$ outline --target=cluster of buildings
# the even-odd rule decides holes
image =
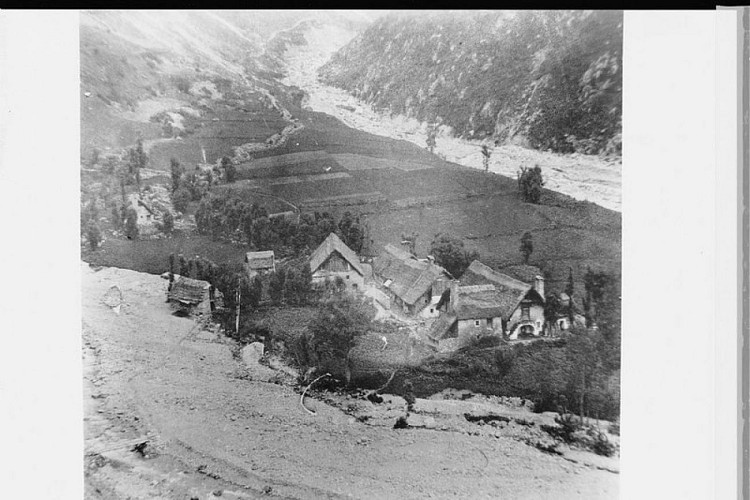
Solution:
[[[544,279],[538,271],[527,280],[520,280],[497,271],[477,260],[473,261],[463,275],[456,278],[430,258],[420,259],[404,249],[388,244],[378,256],[373,259],[371,267],[361,261],[333,232],[314,252],[310,263],[314,282],[341,277],[350,291],[362,290],[369,283],[380,291],[375,295],[382,306],[398,316],[433,320],[427,336],[430,342],[441,350],[454,349],[473,342],[482,336],[493,335],[512,340],[545,337],[551,329],[551,325],[546,325]],[[565,330],[569,328],[567,318],[560,318],[555,328]]]
[[[313,284],[337,279],[350,293],[371,292],[382,307],[399,317],[432,320],[427,336],[428,341],[440,350],[452,350],[471,343],[484,336],[498,336],[510,340],[544,337],[553,329],[566,330],[570,326],[566,317],[557,318],[554,325],[546,325],[544,279],[535,267],[526,273],[527,279],[521,280],[493,269],[477,260],[473,261],[461,277],[454,277],[431,258],[420,259],[404,249],[388,244],[370,264],[363,262],[335,233],[331,233],[311,255],[310,262]],[[213,295],[209,283],[180,277],[170,288],[169,300],[183,307],[207,312]],[[244,265],[249,277],[262,276],[277,270],[273,250],[246,253]]]

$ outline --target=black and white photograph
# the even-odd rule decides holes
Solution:
[[[406,498],[619,498],[622,222],[623,13],[619,11],[102,11],[80,11],[80,255],[84,450],[83,475],[85,499]]]

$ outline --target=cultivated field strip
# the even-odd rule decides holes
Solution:
[[[387,202],[387,198],[379,191],[372,192],[349,194],[302,200],[299,205],[307,209],[315,207],[362,204],[377,203]]]
[[[346,154],[335,154],[331,156],[346,169],[352,171],[373,170],[393,168],[404,171],[425,170],[433,167],[427,164],[408,161],[387,159],[355,154]]]
[[[319,150],[317,151],[308,151],[271,156],[252,160],[251,162],[243,163],[237,166],[238,170],[245,171],[257,170],[272,167],[279,167],[309,162],[315,160],[326,160],[332,157],[326,151]]]

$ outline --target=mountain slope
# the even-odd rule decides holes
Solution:
[[[318,72],[323,82],[344,89],[379,108],[427,122],[436,122],[463,138],[520,141],[534,148],[564,152],[619,152],[619,136],[621,129],[622,43],[622,12],[588,11],[503,12],[479,12],[397,13],[382,17],[332,57]]]

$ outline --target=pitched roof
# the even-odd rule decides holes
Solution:
[[[419,261],[407,252],[392,245],[388,244],[380,255],[373,260],[373,272],[386,280],[390,280],[389,289],[406,303],[412,305],[432,287],[433,283],[447,273],[442,267],[432,263]]]
[[[315,272],[328,258],[332,253],[336,252],[342,256],[359,274],[364,276],[364,271],[355,252],[348,247],[335,233],[330,233],[328,237],[321,243],[313,253],[310,259],[310,267],[312,272]]]
[[[274,254],[273,250],[266,251],[248,252],[246,254],[245,261],[250,269],[268,269],[273,268],[274,258]]]
[[[531,285],[520,281],[492,269],[475,259],[464,273],[460,279],[460,285],[458,289],[458,302],[455,312],[459,319],[471,319],[495,317],[509,318],[520,303],[532,289]]]
[[[439,317],[433,322],[428,333],[427,332],[428,337],[435,341],[439,341],[446,337],[446,336],[457,319],[456,316],[446,313],[441,313]]]
[[[204,301],[206,298],[205,292],[210,288],[210,283],[206,281],[198,280],[185,277],[180,277],[173,283],[168,295],[168,300],[176,300],[184,303],[193,304],[198,304]]]
[[[526,283],[533,283],[535,278],[542,275],[542,271],[536,266],[524,264],[514,265],[506,266],[501,268],[503,274]]]

